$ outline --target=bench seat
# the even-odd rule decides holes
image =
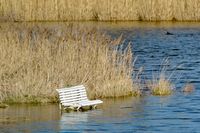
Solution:
[[[104,102],[100,100],[90,100],[88,99],[85,87],[82,85],[78,85],[80,86],[75,86],[67,88],[56,89],[59,95],[59,99],[60,101],[61,107],[64,107],[64,109],[71,108],[77,109],[78,110],[82,107],[86,106],[90,106],[97,107],[95,106]]]

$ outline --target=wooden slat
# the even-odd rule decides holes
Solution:
[[[68,95],[80,93],[81,94],[86,94],[86,91],[82,90],[80,90],[76,91],[64,92],[59,93],[59,95]]]
[[[62,98],[66,98],[71,97],[71,98],[76,97],[87,97],[87,95],[85,94],[73,94],[71,95],[62,95],[58,97]]]
[[[87,98],[87,96],[75,96],[73,97],[60,97],[60,100],[67,100],[74,99]]]
[[[60,91],[59,93],[71,92],[78,91],[85,91],[85,89],[75,89],[71,90],[65,89],[67,90]]]
[[[80,94],[84,94],[85,96],[86,92],[84,91],[77,91],[73,92],[63,93],[59,93],[59,95],[67,95]]]
[[[83,98],[73,99],[60,99],[61,102],[70,102],[77,101],[86,100],[88,98],[84,97],[81,97]]]
[[[85,101],[81,101],[81,103],[85,103],[98,104],[103,102],[100,100],[89,100]]]
[[[78,107],[79,105],[75,103],[62,103],[63,106],[69,106]]]
[[[103,103],[101,100],[91,100],[93,101],[87,100],[83,100],[85,101],[79,101],[71,102],[71,104],[76,103],[82,106],[89,106],[98,104]],[[63,104],[67,104],[70,102],[63,102]]]
[[[73,87],[66,88],[56,89],[59,93],[62,92],[68,91],[72,91],[81,89],[85,90],[85,87],[82,85]]]
[[[83,97],[87,97],[87,95],[77,95],[73,94],[75,95],[65,96],[60,96],[59,95],[60,99],[67,98],[65,99],[69,98],[70,100],[70,98]]]
[[[88,96],[86,94],[82,94],[78,93],[80,94],[76,94],[66,95],[60,95],[58,96],[62,98],[65,97],[69,97],[82,96]]]
[[[65,93],[72,92],[81,91],[85,91],[85,89],[77,89],[71,90],[65,89],[67,90],[63,90],[58,93]]]

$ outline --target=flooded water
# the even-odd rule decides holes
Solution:
[[[200,83],[200,51],[200,23],[195,25],[193,24],[189,25],[189,26],[183,23],[182,26],[180,23],[176,24],[168,25],[157,25],[154,23],[146,26],[140,25],[142,26],[124,28],[120,29],[116,29],[108,30],[109,34],[113,36],[114,38],[122,35],[125,40],[124,44],[131,42],[134,54],[137,59],[135,64],[136,68],[143,67],[144,72],[142,78],[147,79],[151,79],[153,74],[155,74],[164,67],[166,68],[166,74],[171,77],[172,82],[176,83],[176,87],[180,88],[182,86],[186,83],[190,83],[195,84],[197,88]]]
[[[120,132],[151,133],[166,133],[170,132],[177,133],[198,133],[200,129],[200,95],[199,97],[200,89],[200,23],[136,23],[138,24],[132,23],[99,23],[94,24],[108,33],[114,38],[123,35],[124,42],[125,46],[129,42],[131,42],[134,55],[137,58],[135,66],[137,68],[144,67],[144,72],[141,76],[142,79],[148,79],[152,78],[152,73],[157,73],[165,63],[161,63],[167,58],[168,59],[167,68],[167,74],[171,75],[171,81],[176,84],[175,92],[170,96],[161,97],[157,96],[145,95],[139,98],[134,98],[105,99],[103,104],[98,109],[85,112],[74,112],[61,114],[57,105],[12,105],[6,109],[0,109],[0,132],[45,132],[49,133],[54,132]],[[186,94],[182,93],[181,90],[185,83],[193,83],[196,89],[194,92]]]

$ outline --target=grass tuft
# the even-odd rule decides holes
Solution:
[[[163,96],[172,94],[173,88],[173,86],[170,81],[166,79],[164,75],[161,75],[159,79],[155,81],[154,81],[148,85],[150,89],[152,94],[154,95]]]
[[[174,73],[173,71],[169,77],[166,77],[167,66],[168,68],[169,64],[169,61],[167,57],[166,59],[164,59],[161,65],[161,67],[159,71],[158,75],[154,76],[152,81],[147,84],[148,87],[151,91],[152,95],[164,96],[172,94],[174,87],[174,86],[170,80],[170,79]]]

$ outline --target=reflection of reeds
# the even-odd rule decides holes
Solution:
[[[0,61],[0,101],[15,102],[51,102],[56,100],[56,93],[55,89],[67,86],[81,84],[85,84],[88,89],[87,91],[90,98],[110,97],[116,97],[134,94],[138,88],[138,86],[134,84],[131,78],[132,68],[132,54],[130,49],[127,49],[126,52],[120,53],[113,48],[112,44],[118,41],[112,41],[108,36],[101,33],[94,29],[80,27],[71,25],[60,28],[36,25],[38,26],[26,26],[28,25],[13,26],[9,25],[7,28],[3,27],[0,32]]]
[[[158,20],[178,20],[182,21],[184,20],[188,21],[191,20],[195,21],[200,20],[200,0],[38,0],[0,0],[0,19],[3,20],[26,21],[55,21],[78,20],[102,20],[106,21],[111,20],[149,20],[153,21]]]

